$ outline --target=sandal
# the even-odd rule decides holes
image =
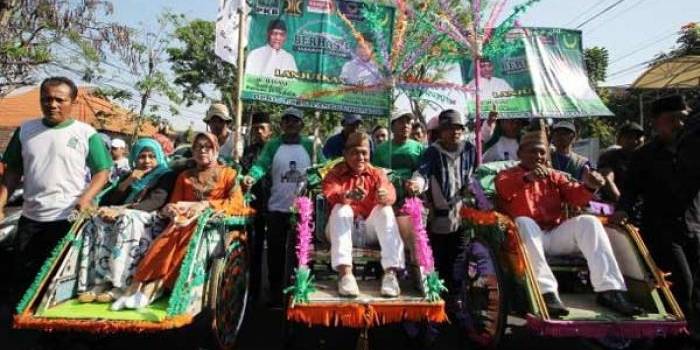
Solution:
[[[107,287],[103,284],[99,284],[101,285],[96,285],[94,286],[89,290],[78,295],[78,301],[81,303],[90,303],[94,302],[97,298],[97,294],[103,293],[106,288]]]
[[[80,293],[78,296],[78,301],[81,303],[91,303],[95,301],[97,297],[96,293],[92,291],[86,291],[88,292]]]
[[[120,288],[115,287],[110,290],[106,292],[101,293],[96,296],[96,301],[99,303],[111,303],[118,299],[124,294],[121,288]]]

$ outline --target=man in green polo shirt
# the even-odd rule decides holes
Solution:
[[[74,209],[81,210],[91,205],[93,199],[108,181],[112,160],[108,150],[94,128],[71,118],[73,106],[76,100],[78,91],[76,86],[70,79],[63,77],[51,77],[41,83],[40,100],[43,117],[25,122],[15,131],[3,157],[7,167],[0,189],[0,219],[4,217],[3,212],[8,198],[23,180],[24,200],[16,238],[14,242],[13,285],[16,297],[25,290],[53,248],[71,227],[68,218]],[[90,182],[86,182],[87,168],[92,175]]]
[[[397,199],[395,207],[399,208],[403,205],[407,183],[412,177],[413,173],[418,167],[422,155],[426,148],[425,145],[410,138],[414,119],[413,112],[406,110],[401,110],[392,114],[391,123],[392,139],[377,146],[372,158],[372,164],[376,166],[393,170],[391,178],[397,193]]]

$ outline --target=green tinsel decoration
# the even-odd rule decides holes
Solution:
[[[513,43],[507,43],[505,39],[507,34],[514,26],[515,20],[535,3],[541,0],[529,0],[522,4],[515,6],[512,13],[497,27],[495,28],[489,41],[484,45],[483,52],[483,56],[489,58],[493,59],[498,56],[503,56],[520,49],[523,45],[521,41],[517,41]]]
[[[177,279],[170,298],[167,311],[167,316],[175,316],[186,312],[191,300],[191,285],[187,282],[196,259],[195,257],[201,237],[204,231],[206,224],[213,212],[211,208],[207,208],[198,219],[195,231],[188,245],[187,253],[181,265],[180,272]]]
[[[229,216],[231,217],[226,217],[220,220],[221,221],[219,222],[228,227],[233,226],[244,226],[252,222],[253,217],[241,216]]]
[[[424,287],[426,294],[426,299],[431,302],[436,302],[442,299],[440,295],[443,292],[447,291],[444,280],[440,279],[437,272],[433,271],[427,275],[424,281]]]
[[[309,296],[317,290],[314,282],[314,278],[309,268],[305,266],[302,266],[295,269],[295,277],[294,284],[284,289],[284,293],[287,294],[292,293],[292,298],[291,307],[298,303],[308,303],[310,300]]]

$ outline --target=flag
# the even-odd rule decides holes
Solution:
[[[215,54],[223,60],[231,64],[237,64],[238,42],[238,34],[240,23],[238,12],[241,8],[247,16],[247,10],[245,0],[219,0],[219,5],[216,24]],[[247,28],[243,27],[245,31],[243,36],[244,40],[243,45],[246,45],[247,39]]]

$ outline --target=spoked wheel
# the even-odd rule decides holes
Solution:
[[[213,330],[215,334],[219,345],[221,349],[233,349],[241,326],[244,318],[247,303],[249,278],[247,251],[245,242],[239,240],[234,242],[223,263],[223,268],[219,269],[218,283],[215,284],[217,291],[215,292],[216,296],[212,303],[215,306],[213,311],[214,315]],[[218,271],[212,271],[214,274]]]
[[[500,342],[504,332],[507,319],[507,310],[503,277],[496,257],[491,248],[484,242],[478,239],[473,239],[465,247],[464,253],[457,261],[454,274],[461,286],[458,297],[458,306],[456,312],[457,323],[464,333],[469,341],[478,347],[485,348],[496,348]]]

